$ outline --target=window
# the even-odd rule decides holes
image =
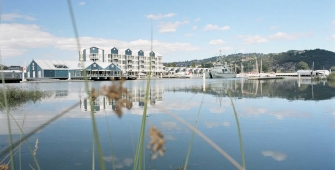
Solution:
[[[96,67],[96,64],[93,64],[93,67]]]
[[[69,68],[65,65],[59,64],[54,64],[54,67],[57,68]]]

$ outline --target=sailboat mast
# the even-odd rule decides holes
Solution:
[[[261,70],[259,70],[260,74],[262,71],[262,57],[261,59]]]
[[[236,74],[236,63],[234,61],[234,66],[235,72]]]

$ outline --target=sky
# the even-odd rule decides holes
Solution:
[[[290,50],[321,49],[335,52],[335,0],[329,0],[318,1],[312,0],[246,0],[242,1],[226,0],[174,0],[164,1],[142,0],[72,0],[71,2],[80,43],[80,48],[88,48],[93,46],[107,50],[115,47],[121,50],[130,49],[134,51],[142,50],[150,51],[152,42],[152,49],[163,56],[163,62],[170,62],[209,58],[220,54],[225,55],[237,53],[278,53]],[[67,0],[0,0],[1,11],[0,38],[1,59],[4,65],[21,65],[28,64],[34,59],[57,60],[78,60],[78,46],[76,42],[74,30]]]

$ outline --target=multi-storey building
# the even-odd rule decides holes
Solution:
[[[140,73],[144,73],[146,74],[150,72],[150,64],[151,68],[152,75],[157,75],[157,76],[161,75],[163,71],[162,57],[163,56],[159,54],[152,51],[146,52],[141,50],[134,52],[129,49],[124,50],[120,50],[114,47],[108,50],[101,49],[96,47],[91,47],[83,50],[79,52],[79,61],[97,61],[109,63],[112,63],[118,66],[122,70],[123,74],[132,75],[137,75]]]

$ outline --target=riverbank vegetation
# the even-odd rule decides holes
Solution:
[[[26,103],[31,102],[36,103],[34,102],[40,101],[45,98],[50,97],[51,93],[42,91],[35,89],[25,89],[17,87],[10,86],[0,87],[0,109],[1,111],[5,109],[5,104],[4,93],[6,93],[7,99],[8,108],[11,109],[15,109],[21,106]]]
[[[328,81],[332,81],[335,82],[335,72],[334,72],[330,74],[327,78]]]
[[[240,53],[232,54],[225,56],[224,60],[232,65],[230,66],[240,68],[242,62],[244,72],[250,72],[255,68],[256,59],[259,67],[262,59],[263,68],[262,69],[263,72],[272,72],[270,71],[279,72],[294,72],[299,69],[307,69],[309,68],[317,70],[328,70],[335,66],[335,52],[329,51],[322,49],[312,49],[308,50],[290,50],[286,52],[265,54],[263,53]],[[180,61],[172,63],[162,63],[166,66],[170,65],[172,67],[185,67],[192,64],[194,62],[196,66],[206,66],[206,64],[215,62],[218,56],[213,56],[215,57],[211,57],[199,60]],[[314,62],[314,69],[313,67],[313,61]]]

